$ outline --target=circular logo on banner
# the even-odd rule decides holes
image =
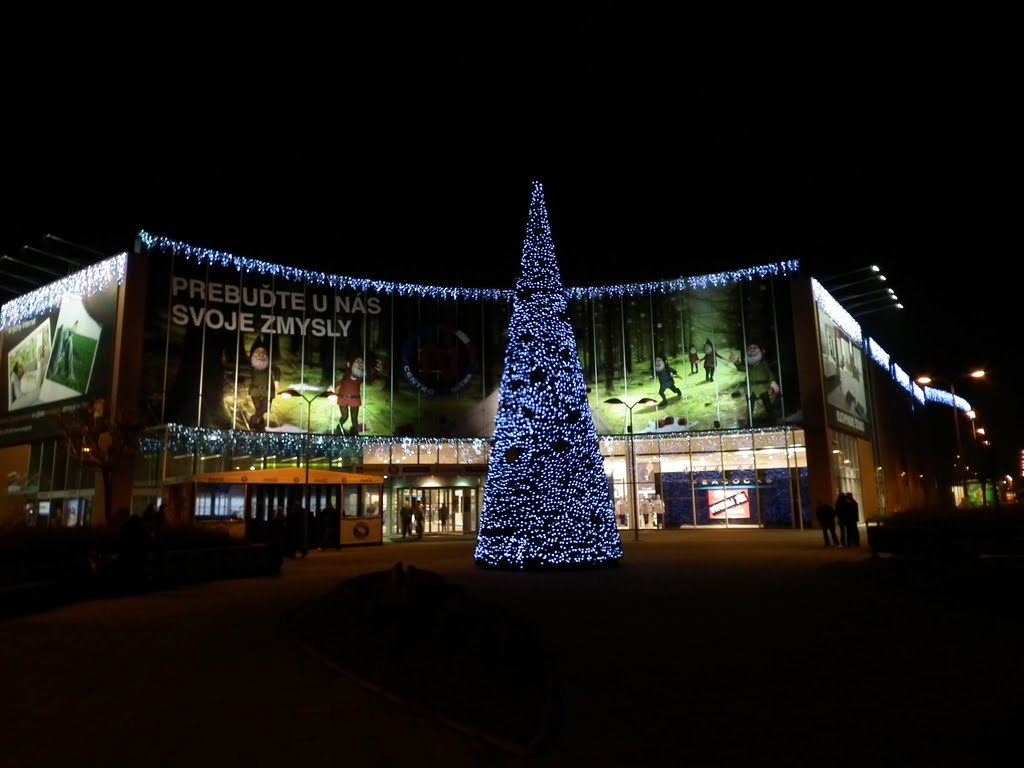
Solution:
[[[451,324],[435,324],[424,328],[406,340],[402,350],[402,369],[405,377],[420,394],[431,397],[457,394],[466,389],[479,371],[478,351],[468,335]]]
[[[353,533],[356,539],[364,539],[368,537],[370,532],[369,526],[364,522],[360,521],[353,526]]]

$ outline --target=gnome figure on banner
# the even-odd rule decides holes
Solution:
[[[270,355],[265,339],[261,334],[253,342],[249,350],[249,360],[251,369],[249,383],[249,394],[254,407],[254,412],[249,422],[251,431],[265,431],[268,425],[270,407],[280,385],[280,372],[278,366],[271,366]]]
[[[747,345],[745,357],[731,356],[730,361],[737,369],[746,373],[747,379],[747,389],[751,413],[755,424],[775,425],[781,417],[781,388],[771,364],[767,360],[760,343],[752,342]]]
[[[345,432],[345,425],[348,424],[348,435],[356,436],[364,427],[359,420],[359,411],[362,404],[362,390],[364,383],[372,382],[383,375],[383,363],[380,359],[376,360],[371,371],[367,373],[364,358],[360,355],[356,355],[347,366],[347,370],[335,384],[334,390],[337,395],[337,401],[340,411],[339,421],[334,430],[337,435]]]

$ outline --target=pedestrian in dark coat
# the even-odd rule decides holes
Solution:
[[[402,538],[406,538],[412,534],[412,523],[413,511],[411,502],[407,499],[401,508],[400,513],[401,534]]]
[[[851,547],[860,547],[859,521],[859,505],[851,492],[846,492],[847,539],[847,545]]]
[[[340,549],[340,512],[329,500],[322,513],[323,527],[323,535],[321,541],[320,550],[330,547],[336,549]]]
[[[836,513],[837,521],[839,529],[841,546],[846,547],[859,546],[859,535],[857,529],[857,523],[858,513],[857,504],[850,492],[839,492],[834,506]]]
[[[825,546],[839,546],[839,539],[836,529],[836,512],[834,507],[826,501],[821,501],[818,505],[816,511],[818,522],[822,530]]]
[[[291,539],[291,545],[299,558],[305,558],[308,553],[309,522],[308,517],[308,511],[302,506],[300,502],[296,501],[292,505],[288,513],[288,527]]]

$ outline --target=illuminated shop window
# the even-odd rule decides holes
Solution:
[[[485,441],[476,441],[468,443],[459,444],[459,464],[474,464],[479,465],[487,463],[489,455],[489,444]]]
[[[459,453],[458,446],[451,444],[442,444],[438,446],[437,455],[437,464],[459,464]]]
[[[390,464],[391,449],[391,445],[375,444],[364,446],[362,459],[364,464]]]

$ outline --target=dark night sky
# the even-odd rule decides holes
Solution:
[[[695,275],[792,258],[814,275],[880,263],[907,307],[903,313],[878,312],[864,318],[865,326],[910,374],[932,369],[948,377],[985,365],[991,378],[957,388],[977,406],[1004,454],[1024,444],[1024,422],[1014,402],[1016,377],[1024,372],[1015,355],[1022,157],[1010,20],[968,9],[870,12],[865,7],[821,10],[806,4],[688,11],[675,17],[605,2],[563,4],[459,3],[373,3],[373,9],[324,6],[300,12],[257,2],[231,18],[162,4],[139,6],[118,17],[92,8],[52,12],[11,3],[0,28],[5,135],[0,252],[18,257],[22,245],[41,247],[46,233],[107,252],[126,250],[138,229],[237,254],[340,273],[414,282],[511,287],[516,277],[532,180],[543,181],[563,281],[570,286]]]

